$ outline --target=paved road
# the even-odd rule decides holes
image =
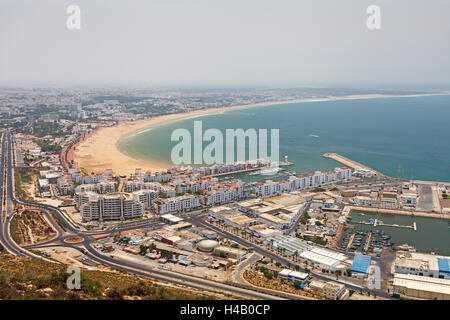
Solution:
[[[204,290],[208,288],[220,291],[224,291],[257,299],[277,299],[277,296],[246,289],[239,288],[229,285],[163,270],[146,268],[144,266],[127,261],[121,261],[102,254],[95,250],[91,245],[93,235],[110,234],[120,231],[134,229],[140,227],[151,225],[152,221],[148,219],[139,221],[121,226],[111,228],[111,230],[88,232],[79,230],[79,227],[62,214],[58,208],[52,206],[23,201],[14,197],[12,178],[13,174],[12,168],[11,139],[8,131],[2,137],[2,147],[8,146],[8,157],[2,157],[1,162],[2,172],[0,176],[0,182],[3,182],[3,175],[6,174],[7,180],[7,198],[19,204],[34,206],[46,210],[51,213],[58,219],[64,222],[65,226],[58,228],[58,234],[56,238],[50,241],[40,244],[40,247],[59,246],[72,247],[83,252],[87,257],[93,261],[119,269],[166,282],[183,285]],[[294,264],[289,260],[275,254],[270,251],[254,245],[246,240],[224,231],[205,222],[205,215],[198,216],[194,215],[189,215],[184,218],[192,223],[215,231],[219,234],[236,242],[246,247],[252,248],[258,254],[268,257],[285,265]],[[9,229],[9,225],[5,224],[0,235],[0,241],[4,242],[6,247],[14,254],[21,256],[36,256],[31,253],[18,246],[10,238],[5,230]],[[77,245],[72,245],[64,242],[64,239],[71,236],[78,236],[83,238],[83,242]],[[329,280],[334,277],[327,276],[320,274],[314,274],[315,277],[324,280]],[[350,288],[358,291],[360,287],[353,285],[341,280],[340,282],[344,283]],[[389,297],[387,293],[377,290],[377,295],[381,297]],[[52,216],[48,215],[51,221],[55,221]],[[27,246],[37,248],[39,245]],[[2,186],[2,199],[4,194]]]
[[[12,181],[13,171],[11,149],[12,145],[9,132],[2,134],[2,150],[8,150],[8,152],[2,152],[0,163],[2,169],[1,171],[0,178],[2,197],[2,210],[4,201],[12,201],[19,204],[33,206],[50,212],[57,218],[65,222],[65,227],[58,226],[51,215],[48,216],[49,220],[54,222],[58,232],[57,236],[53,239],[40,244],[27,246],[27,248],[50,247],[58,246],[63,247],[71,247],[80,251],[87,257],[94,262],[139,275],[165,282],[198,289],[217,292],[225,292],[254,299],[284,299],[280,297],[262,292],[240,288],[230,285],[164,270],[154,269],[138,264],[127,261],[121,261],[102,254],[95,250],[91,245],[93,235],[110,234],[120,231],[134,229],[140,226],[150,226],[154,223],[157,227],[159,222],[150,219],[144,220],[116,227],[108,231],[84,232],[79,230],[79,227],[74,224],[65,217],[57,207],[24,201],[15,198]],[[0,241],[4,247],[14,255],[19,256],[40,257],[18,246],[11,238],[9,234],[9,218],[6,223],[1,223],[0,236]],[[63,241],[68,237],[72,237],[77,236],[83,238],[83,242],[79,244],[68,244]],[[6,176],[7,193],[4,193],[4,177]]]
[[[231,233],[225,231],[204,221],[204,216],[190,216],[185,218],[185,220],[189,221],[193,224],[215,231],[219,235],[225,238],[230,239],[236,242],[245,247],[251,248],[257,253],[263,256],[268,257],[284,265],[295,265],[295,263],[288,259],[280,256],[268,250],[254,244],[246,240]],[[336,280],[334,276],[329,276],[319,273],[311,272],[315,278],[327,281],[331,280],[345,284],[347,288],[358,291],[362,288],[357,285],[351,283],[342,279]],[[391,298],[388,293],[387,293],[382,290],[370,290],[377,294],[377,296],[387,298],[387,299]],[[300,269],[304,271],[303,267],[299,265]]]

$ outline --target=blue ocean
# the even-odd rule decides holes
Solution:
[[[341,164],[321,156],[325,153],[335,152],[373,168],[390,176],[410,179],[440,181],[450,181],[450,96],[446,96],[426,96],[307,102],[256,107],[232,110],[216,114],[181,120],[155,127],[122,140],[119,146],[122,150],[133,157],[171,164],[170,158],[171,150],[177,143],[170,140],[171,134],[176,128],[185,128],[193,132],[193,124],[195,120],[202,120],[203,129],[216,128],[222,131],[225,137],[225,129],[279,129],[280,159],[285,155],[295,164],[288,169],[301,173],[332,169]]]

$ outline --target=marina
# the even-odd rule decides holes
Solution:
[[[391,236],[380,230],[373,231],[369,230],[368,231],[356,230],[353,229],[345,234],[345,235],[341,240],[339,244],[340,248],[350,252],[379,253],[384,249],[392,248],[393,244],[390,240]]]
[[[348,220],[338,244],[341,249],[351,251],[364,251],[370,231],[372,234],[370,242],[373,243],[367,249],[368,253],[372,251],[376,248],[389,248],[402,250],[404,244],[407,244],[420,252],[426,253],[435,252],[442,255],[450,255],[450,235],[449,222],[441,219],[427,218],[418,216],[396,215],[388,213],[374,213],[352,210],[348,216]]]

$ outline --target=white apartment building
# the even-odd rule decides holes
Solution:
[[[163,199],[164,198],[159,198],[155,200],[153,205],[155,210],[158,214],[163,214],[173,212],[189,211],[190,210],[199,207],[200,203],[198,198],[192,195],[186,194],[186,195],[175,197]]]
[[[74,186],[74,184],[70,177],[68,176],[60,176],[57,181],[57,185],[59,189],[61,195],[66,195],[70,194],[73,190]]]
[[[208,206],[212,206],[217,204],[221,204],[242,199],[244,192],[244,187],[242,183],[238,185],[227,188],[215,188],[210,191],[204,191],[203,195],[199,198],[201,203]]]
[[[115,193],[117,194],[101,195],[97,195],[97,198],[80,206],[80,211],[84,222],[95,220],[101,221],[130,219],[140,217],[144,214],[144,205],[132,199],[129,194],[121,193]]]
[[[90,191],[92,192],[96,192],[100,194],[104,194],[109,193],[116,192],[116,182],[114,181],[101,181],[101,182],[93,184],[82,184],[76,187],[75,190],[76,193],[86,192]]]
[[[75,204],[77,209],[80,209],[81,206],[85,204],[95,200],[98,199],[99,194],[96,193],[92,191],[88,191],[84,192],[76,193],[74,196]]]
[[[152,207],[153,201],[158,198],[158,192],[153,190],[139,190],[134,192],[133,191],[132,196],[133,200],[137,201],[145,205],[145,209],[151,209]]]
[[[268,180],[264,183],[258,183],[256,187],[256,194],[261,197],[267,197],[286,192],[308,188],[339,181],[346,179],[350,179],[352,175],[351,169],[345,167],[341,168],[335,168],[334,172],[331,171],[325,172],[316,171],[314,174],[310,173],[306,175],[300,175],[297,177],[290,176],[288,181],[284,180],[275,182],[271,180]]]
[[[375,207],[377,203],[377,199],[373,197],[363,196],[357,196],[353,198],[356,204],[360,206],[362,206]]]
[[[163,187],[160,183],[154,182],[145,182],[141,180],[132,180],[130,181],[126,181],[125,186],[125,192],[132,192],[140,190],[151,190],[160,191]]]

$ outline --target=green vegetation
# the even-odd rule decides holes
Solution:
[[[126,299],[130,297],[139,299],[164,300],[183,300],[206,299],[211,297],[182,289],[164,287],[156,284],[148,279],[122,272],[89,271],[81,269],[81,288],[77,290],[68,290],[67,285],[67,280],[70,275],[66,270],[67,266],[53,263],[38,259],[23,258],[15,257],[6,253],[0,253],[0,300],[95,300],[99,299],[112,300]]]
[[[42,152],[49,152],[53,153],[61,151],[62,147],[47,140],[33,140],[33,142],[37,144],[40,147]]]
[[[302,215],[300,219],[300,223],[304,225],[306,225],[308,222],[310,218],[310,217],[306,211],[302,214]]]
[[[50,122],[37,121],[33,123],[33,135],[40,138],[44,137],[49,135],[55,137],[61,137],[70,134],[72,128],[68,128],[65,130],[59,126],[58,125],[57,121],[51,122]]]
[[[279,274],[275,271],[271,271],[266,267],[262,266],[261,265],[260,270],[264,275],[267,280],[271,280],[272,278],[276,278],[278,275]]]
[[[327,239],[323,239],[318,237],[312,237],[308,236],[304,235],[306,236],[302,236],[298,237],[301,238],[307,241],[310,241],[317,244],[325,246],[326,245],[328,241]]]
[[[316,187],[311,191],[316,192],[324,192],[327,190],[325,189],[320,187]]]
[[[144,255],[147,251],[151,251],[155,250],[158,254],[159,253],[161,258],[172,259],[174,254],[173,253],[173,252],[167,250],[161,249],[156,248],[156,245],[152,243],[149,246],[143,245],[140,246],[140,254]],[[130,241],[126,238],[124,238],[123,240],[122,238],[122,243],[126,239],[126,242]]]

